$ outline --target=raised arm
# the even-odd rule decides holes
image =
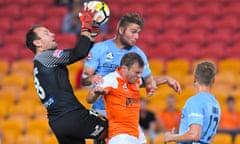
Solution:
[[[173,78],[169,76],[158,76],[154,77],[154,79],[156,83],[157,86],[164,84],[167,84],[178,93],[180,94],[181,90],[181,87],[178,81]]]

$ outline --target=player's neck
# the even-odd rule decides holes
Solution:
[[[199,92],[205,92],[210,93],[210,86],[200,85],[199,84],[196,86],[196,90],[197,94]]]
[[[122,49],[124,49],[124,45],[122,44],[118,38],[115,38],[114,40],[115,46],[116,44],[117,48]]]

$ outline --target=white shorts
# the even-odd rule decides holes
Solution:
[[[140,144],[140,143],[137,137],[132,136],[127,134],[121,134],[117,135],[113,137],[109,140],[108,144]]]
[[[146,144],[147,143],[146,138],[142,129],[139,124],[139,136],[138,141],[139,139],[140,144]]]
[[[105,110],[99,109],[93,109],[101,115],[105,116],[107,119],[107,115]]]
[[[139,144],[146,144],[147,143],[146,138],[142,129],[139,124],[139,136],[138,141],[139,139]],[[107,119],[106,111],[101,109],[95,109],[95,111],[96,111],[100,114],[106,117]]]

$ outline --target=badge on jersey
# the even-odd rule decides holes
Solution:
[[[104,60],[108,61],[112,61],[113,57],[113,53],[112,52],[108,52],[106,55],[106,59]]]
[[[91,60],[92,58],[92,54],[90,52],[87,57],[87,60]]]
[[[56,50],[53,52],[53,56],[57,58],[60,58],[62,56],[63,52],[63,50]]]

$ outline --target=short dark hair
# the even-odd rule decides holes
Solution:
[[[227,97],[226,101],[227,103],[231,102],[235,102],[235,98],[234,97],[230,95],[230,96]]]
[[[118,24],[118,28],[121,27],[125,27],[130,23],[134,23],[140,26],[141,30],[143,28],[144,22],[144,18],[140,15],[137,13],[128,13],[124,15],[123,15],[120,20]]]
[[[125,54],[121,60],[120,65],[120,66],[125,65],[129,68],[134,64],[137,63],[140,67],[144,67],[144,62],[142,58],[138,54],[134,52],[130,52],[130,53]]]
[[[40,39],[36,33],[34,31],[36,28],[43,27],[42,25],[36,24],[34,25],[33,25],[27,33],[26,35],[26,39],[25,42],[27,47],[34,53],[36,53],[36,47],[33,43],[34,40],[36,40]]]
[[[215,76],[216,72],[216,69],[214,64],[210,62],[206,61],[199,63],[195,69],[195,74],[194,72],[197,81],[199,82],[197,83],[203,84],[208,86],[209,85],[213,83],[214,81]]]

